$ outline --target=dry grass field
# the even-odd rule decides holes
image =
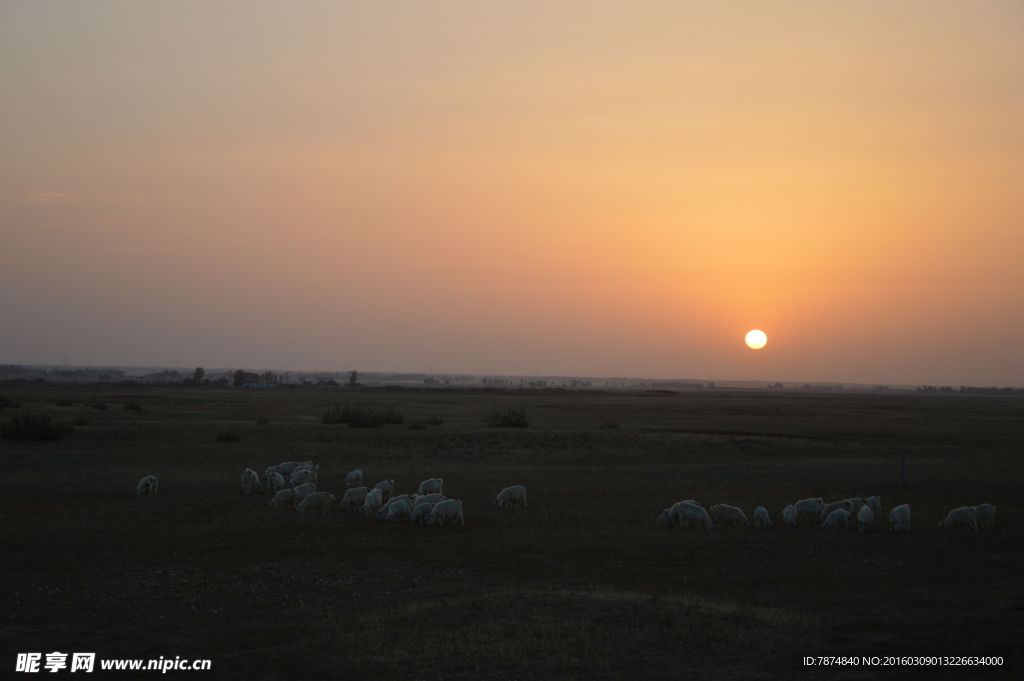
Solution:
[[[0,510],[3,532],[0,634],[8,671],[17,652],[92,651],[102,658],[209,657],[213,671],[168,673],[170,678],[533,679],[1019,678],[1024,629],[1024,399],[736,391],[653,393],[286,388],[248,391],[6,383],[0,392],[22,406],[0,410],[0,422],[19,411],[51,412],[58,423],[82,422],[61,442],[0,441]],[[362,467],[367,484],[394,478],[398,492],[411,492],[425,477],[443,477],[445,493],[464,502],[466,525],[460,528],[393,524],[338,510],[317,518],[268,507],[268,495],[243,496],[241,470],[310,459],[322,466],[318,489],[342,496],[346,471]],[[945,674],[880,669],[796,670],[793,654],[806,651],[920,653],[1016,652],[1016,671],[960,670]],[[814,525],[785,531],[778,518],[785,505],[810,496],[834,499],[881,494],[884,512],[869,532],[824,532]],[[703,533],[654,525],[661,510],[685,498],[741,506],[749,517],[758,504],[769,508],[776,527]],[[401,411],[406,423],[368,430],[321,423],[322,413],[344,402]],[[998,505],[996,528],[977,532],[936,528],[948,509],[985,502]],[[493,410],[521,403],[528,413],[528,428],[489,428],[484,421]],[[529,508],[497,510],[490,500],[512,483],[527,486]],[[913,505],[910,533],[888,533],[887,512],[899,502]],[[148,473],[160,478],[158,498],[135,498],[130,489]],[[443,424],[412,430],[407,424],[434,415]],[[900,458],[908,461],[908,485],[901,486]]]

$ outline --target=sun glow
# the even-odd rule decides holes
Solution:
[[[767,335],[762,331],[754,329],[750,331],[746,334],[745,341],[747,346],[752,349],[759,349],[764,347],[767,342]]]

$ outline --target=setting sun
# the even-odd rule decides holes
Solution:
[[[759,349],[764,347],[767,342],[767,335],[762,331],[754,329],[748,332],[745,338],[746,345],[752,349]]]

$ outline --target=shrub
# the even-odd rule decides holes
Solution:
[[[5,408],[17,408],[21,405],[13,401],[8,397],[4,395],[0,395],[0,409]]]
[[[97,402],[90,405],[92,409],[103,411],[107,410],[108,406],[107,403]]]
[[[601,428],[610,429],[616,429],[620,427],[620,424],[612,419],[609,419],[601,423]]]
[[[143,411],[142,406],[137,403],[131,402],[124,405],[124,409],[131,410],[139,412]]]
[[[84,417],[79,417],[72,421],[72,426],[86,426],[90,424]]]
[[[66,399],[60,399],[56,401],[56,406],[63,407],[70,407],[74,405],[73,401]]]
[[[260,417],[256,419],[256,423],[259,425],[267,425],[270,423],[270,419],[266,417]]]
[[[240,436],[238,433],[227,431],[223,431],[218,433],[217,440],[221,442],[227,442],[231,443],[240,441]]]
[[[486,421],[487,425],[498,427],[525,427],[529,425],[526,416],[525,406],[521,404],[518,410],[515,406],[510,406],[503,410],[499,409],[487,416]]]
[[[422,422],[412,422],[407,425],[410,430],[426,430],[427,428],[426,424]]]
[[[402,414],[396,410],[394,406],[388,406],[384,411],[382,417],[384,424],[403,424],[404,418]]]
[[[328,410],[322,417],[322,422],[326,424],[347,424],[351,427],[358,428],[371,428],[382,427],[385,423],[400,424],[404,422],[404,416],[392,406],[382,411],[372,409],[365,407],[345,405],[341,406],[336,404],[333,408]]]
[[[61,440],[66,434],[72,432],[71,427],[61,427],[52,424],[53,414],[44,414],[23,413],[11,415],[9,421],[0,428],[0,437],[16,440],[55,441]]]
[[[431,426],[439,426],[443,424],[443,419],[435,415],[432,415],[423,420],[424,424]]]

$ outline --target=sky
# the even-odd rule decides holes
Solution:
[[[1024,386],[1024,5],[1018,2],[494,2],[0,2],[0,363],[330,370]],[[765,349],[746,349],[743,335],[757,327],[769,335]]]

